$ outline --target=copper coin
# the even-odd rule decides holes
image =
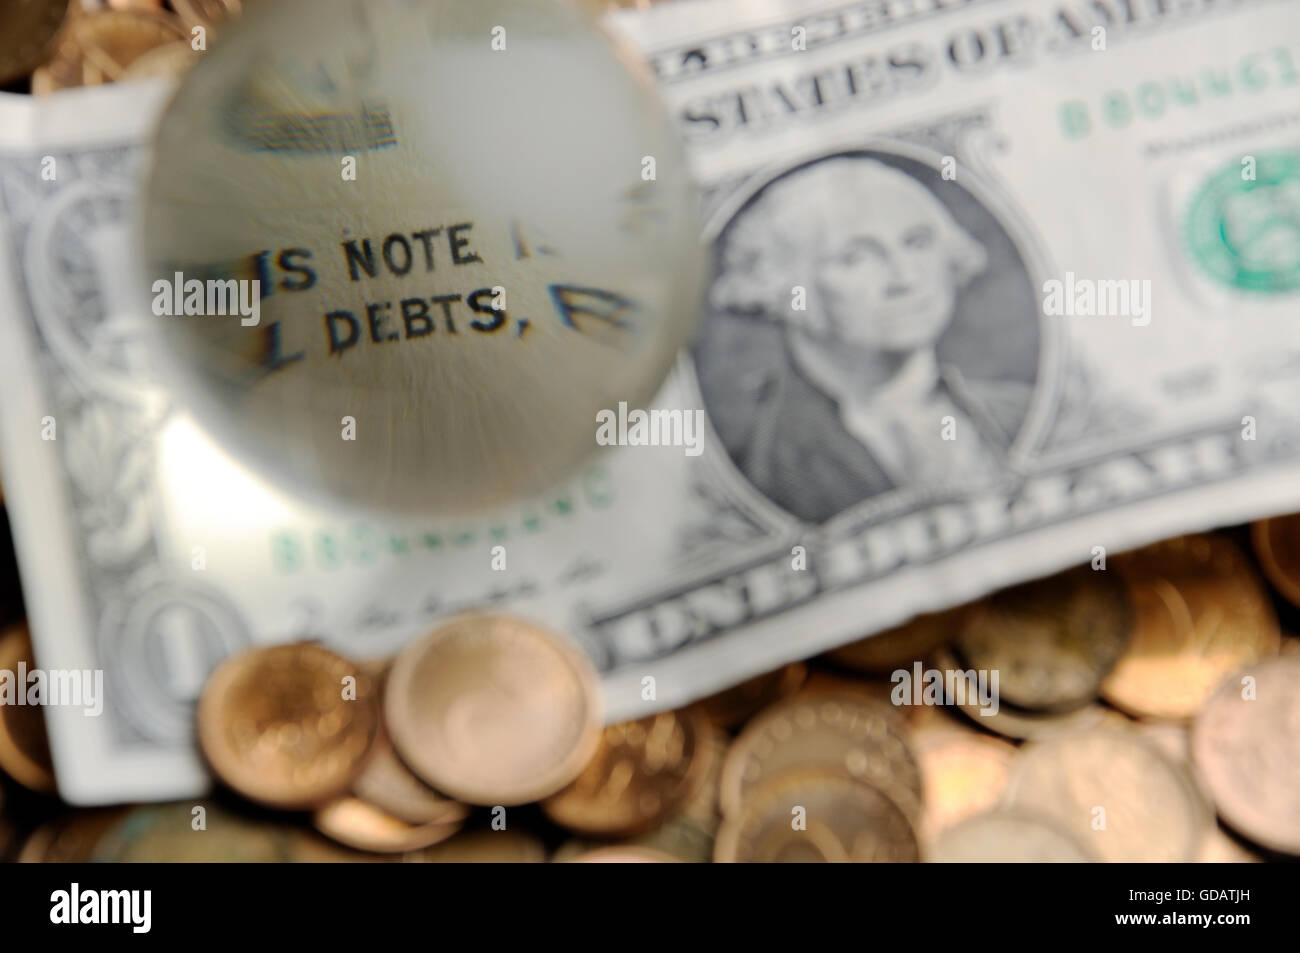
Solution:
[[[198,736],[203,753],[221,781],[253,801],[285,809],[311,808],[343,794],[360,774],[379,722],[374,682],[352,662],[310,642],[253,649],[223,662],[208,679],[197,707]]]
[[[902,666],[910,666],[913,661],[925,659],[934,648],[951,641],[959,635],[968,606],[962,606],[949,611],[920,615],[906,623],[841,647],[827,653],[827,657],[836,664],[868,674],[887,674]]]
[[[354,795],[406,823],[419,825],[463,820],[470,812],[466,806],[444,796],[427,785],[405,766],[397,755],[386,732],[381,728],[372,744],[371,752],[360,774],[353,783],[351,790]]]
[[[511,805],[536,801],[555,793],[577,777],[599,745],[602,713],[598,676],[585,656],[569,642],[537,626],[505,616],[471,614],[448,621],[426,637],[410,644],[394,661],[385,695],[386,726],[402,760],[427,783],[468,804]]]
[[[0,704],[0,769],[29,789],[43,793],[52,793],[57,789],[42,705]],[[17,689],[20,662],[29,671],[35,669],[29,632],[25,623],[10,628],[0,635],[0,669]]]
[[[1300,855],[1300,657],[1291,656],[1260,661],[1223,680],[1197,717],[1192,731],[1192,752],[1197,773],[1225,822],[1255,843],[1271,850]]]
[[[1166,541],[1116,558],[1113,565],[1127,583],[1137,612],[1134,638],[1100,688],[1104,699],[1130,714],[1171,719],[1191,719],[1225,676],[1257,659],[1277,654],[1280,636],[1273,607],[1263,587],[1240,548],[1228,538],[1208,535],[1194,535]]]
[[[1251,527],[1252,546],[1265,575],[1279,593],[1294,605],[1300,606],[1300,513],[1255,522]]]
[[[727,817],[718,831],[714,858],[716,862],[916,862],[921,854],[915,833],[903,809],[879,789],[848,777],[835,769],[794,770],[771,779],[753,791],[738,814]]]
[[[356,849],[378,853],[404,853],[428,847],[449,838],[461,829],[465,817],[423,824],[412,824],[385,812],[381,808],[355,797],[341,797],[322,806],[313,811],[312,822],[316,829],[337,842]]]
[[[706,863],[712,861],[715,835],[720,822],[718,795],[723,761],[730,738],[721,728],[706,722],[707,728],[702,740],[702,757],[706,765],[704,776],[695,793],[676,811],[652,828],[620,843],[620,845],[649,848],[669,855],[681,862]],[[599,841],[575,838],[558,848],[553,858],[554,862],[568,861],[584,852],[603,846]]]
[[[971,608],[955,647],[957,655],[975,669],[998,673],[1000,699],[1024,709],[1060,710],[1078,707],[1094,699],[1104,676],[1117,661],[1130,637],[1132,616],[1123,585],[1115,575],[1082,567],[995,593]]]
[[[808,674],[807,666],[802,663],[792,663],[747,680],[697,702],[699,709],[714,723],[725,728],[734,728],[744,723],[758,711],[793,693],[803,684]]]
[[[1208,808],[1187,771],[1174,763],[1132,731],[1105,727],[1025,746],[1013,768],[1005,804],[1052,818],[1101,860],[1109,862],[1191,862],[1197,855],[1211,819]]]
[[[545,813],[556,823],[575,832],[600,837],[630,836],[650,828],[688,801],[700,786],[709,768],[708,759],[713,752],[706,740],[711,727],[698,711],[666,712],[605,728],[598,750],[575,781],[541,803]]]
[[[50,54],[59,31],[69,13],[70,0],[6,0],[0,7],[0,85],[7,84],[28,74]]]
[[[773,777],[798,768],[826,767],[878,787],[899,803],[910,818],[919,819],[922,787],[920,772],[907,744],[898,714],[890,708],[863,697],[836,693],[797,695],[764,711],[747,725],[728,751],[721,778],[720,801],[724,818],[737,815],[753,791]]]

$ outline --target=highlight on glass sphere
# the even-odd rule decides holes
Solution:
[[[163,373],[201,424],[256,470],[299,491],[400,512],[461,510],[489,506],[538,492],[566,477],[593,451],[599,410],[650,401],[693,326],[704,279],[695,193],[676,134],[643,72],[584,12],[554,0],[284,0],[251,8],[225,30],[183,82],[159,124],[137,233]]]

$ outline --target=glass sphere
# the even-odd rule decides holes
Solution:
[[[540,491],[570,473],[595,448],[596,412],[650,401],[691,329],[699,305],[705,261],[699,240],[698,201],[680,144],[648,78],[582,11],[553,0],[281,0],[255,5],[227,26],[184,81],[159,122],[138,233],[163,373],[203,425],[242,457],[292,487],[398,511],[441,511],[490,505]]]

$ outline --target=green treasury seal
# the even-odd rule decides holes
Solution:
[[[1190,201],[1184,232],[1193,260],[1212,278],[1238,289],[1275,294],[1300,289],[1300,153],[1273,153],[1244,157],[1211,176]]]

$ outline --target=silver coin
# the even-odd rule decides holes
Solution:
[[[1052,818],[1103,861],[1140,862],[1192,861],[1197,855],[1210,820],[1210,812],[1189,774],[1133,732],[1108,726],[1024,747],[1008,785],[1005,804]]]
[[[994,811],[969,818],[945,830],[937,837],[928,855],[929,862],[946,863],[1065,863],[1092,862],[1096,859],[1077,838],[1051,819],[1021,811]]]
[[[1001,699],[1022,708],[1048,710],[1074,709],[1095,699],[1103,679],[1119,659],[1131,637],[1132,615],[1124,585],[1113,575],[1083,567],[997,592],[970,609],[955,647],[959,655],[976,670],[998,670]]]
[[[1290,656],[1261,661],[1222,682],[1198,715],[1192,732],[1192,752],[1197,774],[1226,823],[1256,843],[1273,850],[1300,855],[1300,657]]]

